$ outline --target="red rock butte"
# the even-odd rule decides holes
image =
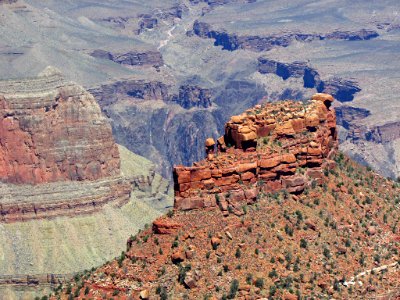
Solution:
[[[71,83],[65,83],[61,75],[56,72],[50,72],[48,68],[40,77],[24,80],[4,81],[0,83],[0,181],[12,183],[34,184],[70,180],[93,180],[118,175],[120,171],[118,149],[112,135],[111,127],[103,115],[93,96],[79,86]]]
[[[38,77],[19,80],[0,81],[0,208],[2,221],[15,221],[86,212],[90,212],[111,201],[125,202],[129,200],[131,189],[130,183],[120,176],[120,160],[118,147],[113,138],[110,124],[102,114],[100,108],[92,95],[82,87],[73,83],[66,82],[58,70],[48,66]]]
[[[234,116],[226,123],[224,136],[218,138],[216,144],[213,138],[207,139],[205,143],[207,158],[199,162],[194,163],[192,167],[176,166],[174,170],[175,201],[174,208],[180,210],[219,207],[226,216],[230,212],[237,214],[242,214],[241,205],[254,202],[260,193],[271,193],[284,189],[293,194],[300,193],[305,189],[307,185],[320,184],[323,180],[323,168],[332,168],[335,163],[331,159],[338,149],[335,112],[331,105],[334,100],[331,95],[319,93],[313,96],[311,100],[304,102],[285,101],[258,105],[238,116]]]

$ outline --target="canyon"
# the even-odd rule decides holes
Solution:
[[[171,178],[173,164],[190,164],[202,158],[203,148],[202,140],[210,136],[216,138],[222,134],[224,124],[232,114],[237,114],[267,98],[271,101],[286,99],[298,100],[312,96],[316,92],[330,93],[338,100],[335,105],[338,110],[369,111],[364,117],[355,119],[351,117],[338,124],[341,150],[363,164],[369,165],[385,176],[398,177],[399,163],[398,139],[395,132],[399,122],[397,94],[398,68],[397,57],[399,21],[395,14],[399,4],[393,0],[371,4],[343,1],[336,3],[325,1],[315,4],[300,0],[287,4],[276,1],[154,1],[147,3],[128,1],[116,4],[106,1],[102,6],[91,1],[83,3],[72,1],[64,3],[18,0],[2,4],[2,41],[0,45],[0,77],[6,79],[24,75],[33,76],[49,64],[60,68],[67,78],[76,81],[92,93],[111,122],[114,137],[118,143],[154,162],[162,176]],[[162,137],[156,140],[150,136]],[[385,113],[386,119],[379,118]]]

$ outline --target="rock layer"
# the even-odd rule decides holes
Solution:
[[[174,170],[175,196],[175,208],[181,210],[188,210],[197,208],[218,207],[225,212],[242,213],[240,207],[246,203],[253,203],[260,193],[269,193],[285,189],[290,193],[301,193],[308,184],[318,184],[322,182],[324,168],[331,168],[334,163],[331,159],[336,152],[338,148],[335,111],[331,106],[334,97],[327,94],[314,94],[313,99],[308,104],[288,101],[263,105],[258,105],[239,116],[233,116],[225,126],[225,135],[217,140],[217,153],[214,155],[214,146],[211,142],[206,143],[207,159],[196,163],[192,167],[176,166]]]
[[[273,34],[265,36],[259,36],[239,35],[235,33],[230,33],[223,30],[214,30],[210,24],[203,22],[195,21],[193,25],[193,33],[200,37],[214,39],[214,46],[222,46],[222,50],[234,51],[240,49],[244,49],[258,52],[267,51],[277,47],[287,47],[296,41],[303,42],[310,42],[316,40],[344,40],[348,41],[365,40],[369,40],[378,37],[379,35],[375,30],[367,29],[362,29],[351,31],[337,31],[326,33],[309,33],[289,32],[281,34]]]
[[[72,83],[66,83],[58,72],[48,69],[38,77],[25,80],[0,81],[0,180],[4,182],[23,184],[36,184],[61,181],[89,181],[120,175],[120,165],[118,149],[114,141],[110,126],[92,95],[85,91],[82,87]]]

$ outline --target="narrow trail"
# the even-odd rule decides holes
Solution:
[[[399,263],[398,262],[394,262],[394,263],[388,265],[384,265],[371,269],[361,272],[353,277],[351,277],[349,281],[346,281],[342,284],[345,286],[354,285],[358,282],[356,280],[359,278],[372,273],[378,273],[387,270],[391,268],[399,267]]]

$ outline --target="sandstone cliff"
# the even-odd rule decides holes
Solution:
[[[95,180],[107,177],[119,175],[119,156],[117,147],[112,136],[111,127],[103,115],[94,98],[80,86],[65,82],[60,74],[53,70],[48,69],[38,77],[27,80],[12,80],[0,82],[0,181],[14,183],[34,184],[70,180],[74,181]]]
[[[332,158],[338,148],[335,111],[331,106],[334,97],[326,94],[315,94],[309,103],[299,103],[287,102],[259,105],[241,115],[232,117],[225,127],[225,135],[219,138],[216,153],[214,140],[210,138],[206,142],[207,159],[196,163],[191,167],[176,166],[174,170],[175,196],[175,208],[185,210],[219,206],[227,215],[229,210],[240,214],[242,204],[252,203],[256,200],[260,192],[272,192],[285,189],[290,193],[298,193],[304,190],[307,185],[313,182],[320,183],[323,176],[323,169],[333,167]]]

